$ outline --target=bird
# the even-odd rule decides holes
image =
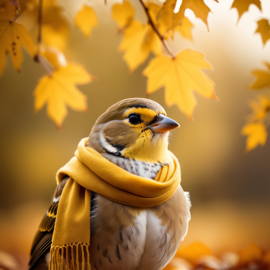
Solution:
[[[190,205],[189,194],[179,185],[171,198],[161,204],[146,208],[129,206],[111,200],[97,193],[92,192],[91,203],[91,219],[90,264],[92,270],[161,270],[168,264],[175,254],[180,243],[186,235],[190,218]],[[85,146],[92,148],[109,161],[132,174],[147,178],[153,181],[160,170],[172,162],[168,147],[169,133],[180,125],[177,122],[169,118],[162,106],[153,100],[142,98],[129,98],[120,101],[108,108],[97,120],[93,126]],[[63,191],[70,177],[65,177],[56,187],[51,204],[40,225],[33,242],[31,250],[31,256],[29,264],[29,270],[39,270],[48,269],[52,241],[59,202]]]

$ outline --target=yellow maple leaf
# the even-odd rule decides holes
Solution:
[[[178,32],[185,38],[190,39],[188,40],[193,41],[192,35],[191,31],[194,26],[187,17],[184,17],[182,23],[182,24],[176,26],[173,30]]]
[[[179,10],[178,13],[174,14],[173,17],[172,28],[173,28],[182,23],[184,18],[184,14],[186,9],[191,9],[194,13],[197,18],[200,18],[206,25],[208,29],[207,17],[208,19],[208,14],[210,11],[209,7],[205,4],[203,0],[183,0]],[[161,13],[169,13],[173,14],[176,4],[177,0],[166,0],[160,12]],[[169,25],[170,16],[167,15],[167,22]]]
[[[89,6],[85,5],[84,5],[81,10],[78,11],[74,19],[75,24],[82,32],[86,37],[89,37],[92,31],[93,27],[97,26],[98,24],[98,20],[95,12],[93,8]]]
[[[156,33],[154,32],[149,24],[144,25],[137,21],[133,21],[131,25],[124,31],[124,37],[119,47],[119,51],[124,51],[124,59],[130,69],[130,71],[134,71],[139,65],[143,63],[151,52],[158,54],[162,52],[162,46],[160,41]]]
[[[15,16],[16,8],[9,3],[8,1],[4,0],[0,0],[0,16],[1,20],[10,20],[14,18]]]
[[[238,12],[239,16],[238,21],[239,21],[241,17],[244,13],[248,11],[250,5],[253,4],[256,6],[261,10],[261,4],[260,0],[234,0],[233,5],[232,3],[231,9],[234,8],[236,8]]]
[[[263,122],[257,122],[253,123],[249,123],[244,126],[241,131],[242,135],[247,136],[248,136],[246,142],[246,150],[247,152],[257,147],[259,144],[263,146],[266,142],[267,137],[267,133],[266,128]]]
[[[158,9],[156,17],[157,17],[157,26],[161,34],[167,36],[167,33],[172,39],[174,36],[174,32],[176,31],[180,33],[183,37],[193,41],[192,35],[191,31],[193,27],[193,25],[188,18],[184,16],[181,22],[178,19],[178,24],[175,23],[176,20],[178,15],[175,14],[173,9],[173,5],[171,6],[167,4],[169,6],[165,6],[166,2],[163,7]]]
[[[6,62],[5,56],[7,52],[10,55],[12,63],[15,69],[19,71],[23,58],[21,47],[23,45],[28,52],[33,58],[36,50],[32,38],[29,33],[24,26],[15,22],[11,23],[8,21],[0,21],[0,76],[5,68]]]
[[[255,69],[250,73],[256,77],[256,78],[254,82],[249,86],[249,89],[258,90],[265,89],[263,88],[270,87],[270,63],[264,62],[264,63],[268,70]]]
[[[67,110],[66,106],[68,106],[74,110],[81,111],[87,111],[87,97],[76,88],[75,84],[86,84],[92,81],[92,76],[81,66],[73,64],[68,64],[68,65],[57,70],[53,72],[51,76],[48,75],[43,77],[38,84],[34,92],[35,100],[35,110],[38,111],[47,103],[47,111],[48,115],[55,123],[60,128],[63,121],[67,114]]]
[[[116,3],[112,8],[112,13],[111,15],[114,20],[116,20],[117,24],[120,29],[124,28],[129,25],[133,21],[135,12],[132,6],[129,1],[124,0],[122,4]]]
[[[50,46],[54,46],[60,49],[62,49],[65,47],[67,39],[69,35],[69,25],[67,19],[64,15],[63,9],[62,7],[58,5],[56,0],[45,0],[44,3],[42,13],[42,38],[45,45]]]
[[[257,28],[255,32],[255,33],[259,33],[260,34],[264,45],[266,44],[269,39],[270,41],[270,25],[268,20],[266,19],[262,19],[258,21],[257,22]]]
[[[207,255],[211,255],[212,253],[210,249],[206,246],[203,244],[199,242],[196,242],[178,250],[175,256],[186,260],[192,263],[192,264],[196,264],[197,262],[202,256]]]
[[[270,97],[262,95],[258,97],[258,100],[253,100],[249,102],[249,104],[253,111],[253,114],[251,115],[249,120],[251,121],[262,120],[266,117],[267,114],[270,110]]]
[[[214,84],[206,75],[202,73],[200,69],[211,69],[211,65],[204,60],[204,54],[188,49],[179,53],[174,59],[166,56],[158,56],[149,63],[148,67],[143,72],[144,75],[148,77],[147,86],[147,93],[151,94],[163,86],[165,87],[165,100],[168,106],[176,104],[182,112],[186,114],[192,122],[192,114],[196,104],[196,100],[192,91],[193,90],[208,98],[218,99],[214,91]]]

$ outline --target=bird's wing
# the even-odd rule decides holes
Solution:
[[[43,218],[39,226],[39,228],[36,234],[32,245],[31,252],[31,258],[29,264],[29,270],[32,270],[41,257],[43,257],[46,252],[50,249],[52,241],[52,237],[56,218],[59,201],[63,190],[69,178],[68,176],[62,180],[56,188],[51,205],[50,205],[49,209]]]

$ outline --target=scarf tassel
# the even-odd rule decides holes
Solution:
[[[91,270],[90,261],[90,254],[89,249],[90,245],[85,243],[71,243],[73,244],[69,244],[60,246],[56,246],[52,245],[50,251],[50,253],[49,270]]]

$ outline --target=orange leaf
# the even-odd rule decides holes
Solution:
[[[256,6],[261,10],[261,4],[260,0],[234,0],[233,5],[232,3],[231,9],[234,8],[236,8],[238,12],[239,16],[238,21],[239,21],[241,17],[244,13],[248,11],[250,5],[253,4]]]
[[[257,25],[258,25],[256,30],[255,33],[259,33],[260,34],[264,45],[266,44],[269,39],[270,41],[270,25],[268,20],[266,19],[262,19],[258,21],[257,20]]]
[[[239,260],[240,258],[239,264],[245,264],[251,262],[257,261],[262,259],[263,251],[263,249],[259,247],[254,244],[251,244],[250,246],[245,249],[240,251],[239,254]]]
[[[67,114],[67,110],[66,107],[67,105],[74,110],[81,111],[85,111],[88,109],[86,101],[87,97],[76,88],[75,84],[86,84],[92,81],[92,76],[81,66],[73,64],[68,64],[67,66],[59,69],[53,72],[52,76],[44,76],[40,81],[36,88],[34,93],[35,99],[35,110],[38,111],[47,103],[47,112],[49,116],[55,123],[59,128]]]
[[[199,242],[195,242],[197,243],[193,243],[183,248],[178,250],[176,254],[176,257],[179,257],[184,259],[190,262],[195,265],[202,256],[207,255],[211,255],[212,253],[210,249],[206,246],[203,244]]]
[[[19,71],[23,58],[22,49],[21,51],[21,46],[24,46],[28,53],[33,57],[36,50],[32,38],[29,33],[24,26],[15,22],[11,23],[8,21],[0,21],[0,76],[5,68],[6,62],[5,56],[7,52],[10,55],[12,63],[15,69]]]
[[[152,60],[145,70],[143,71],[143,75],[148,76],[147,87],[147,93],[153,93],[163,86],[165,87],[165,100],[168,106],[177,105],[182,112],[186,114],[192,122],[192,114],[196,104],[196,100],[192,91],[193,90],[208,98],[218,99],[214,91],[214,84],[207,76],[202,73],[200,69],[211,69],[211,65],[204,60],[204,54],[188,49],[179,53],[174,59],[166,56],[158,56]]]

